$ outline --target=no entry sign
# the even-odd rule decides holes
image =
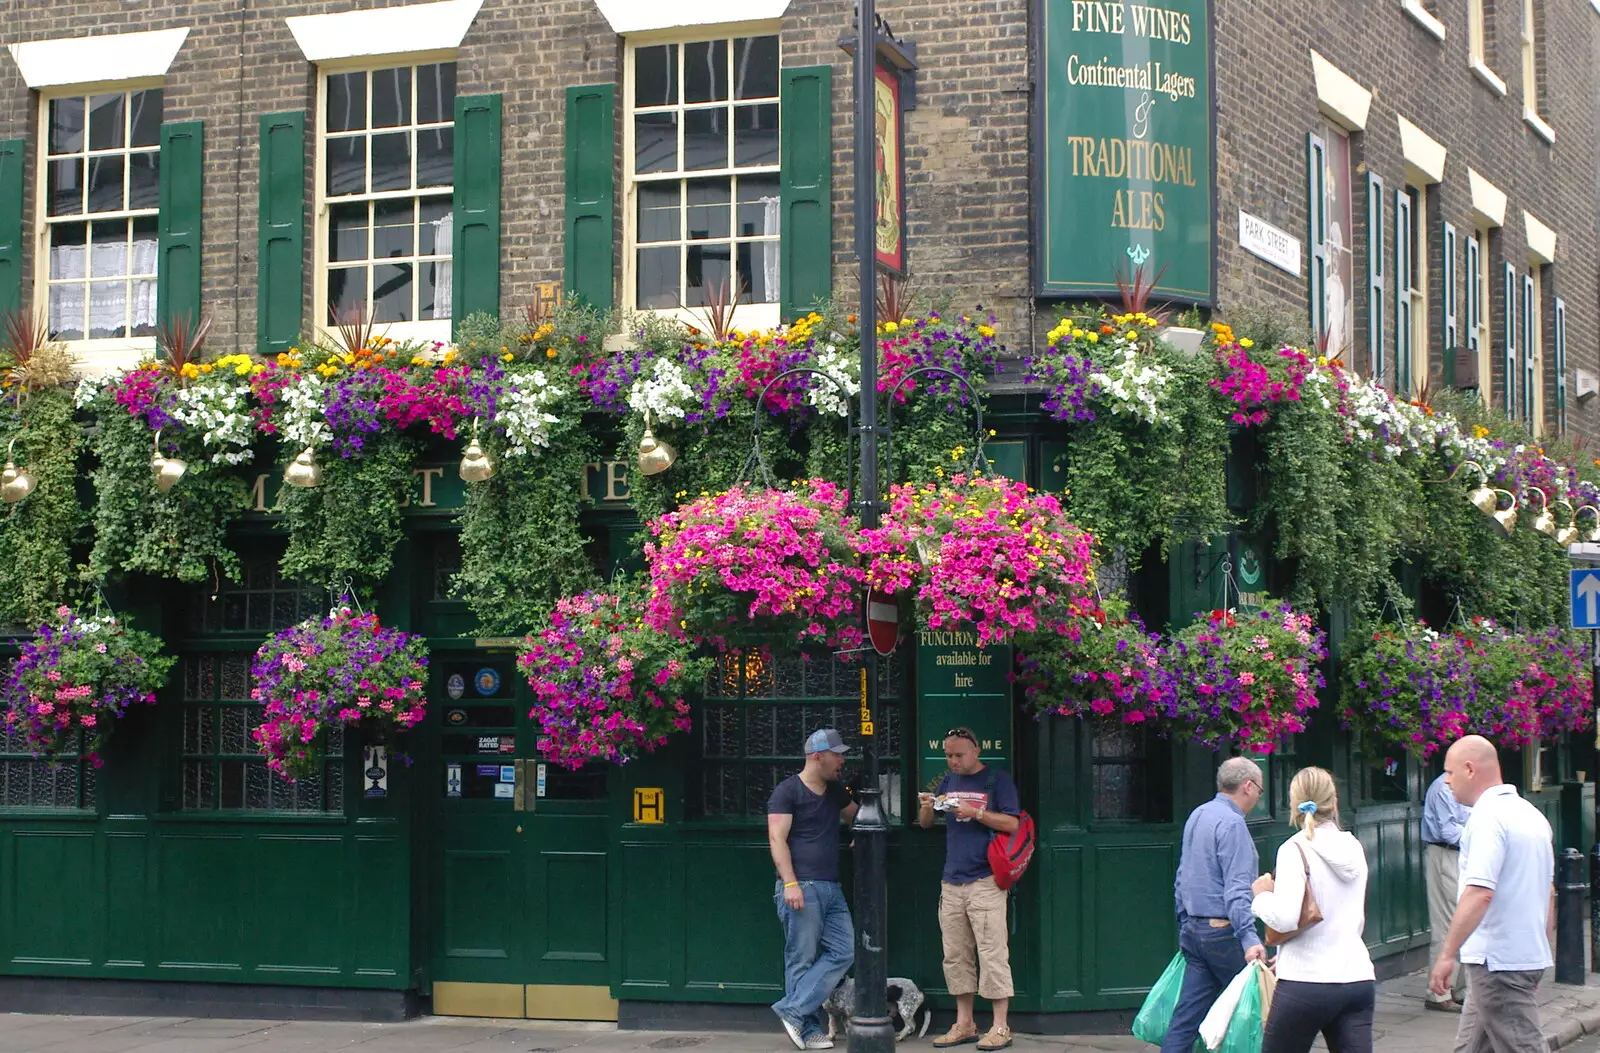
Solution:
[[[893,597],[874,588],[869,590],[867,598],[867,622],[869,638],[874,648],[880,655],[887,656],[894,651],[899,635],[899,607]]]

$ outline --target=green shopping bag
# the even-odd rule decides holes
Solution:
[[[1180,952],[1175,955],[1152,988],[1132,1024],[1132,1034],[1142,1041],[1159,1046],[1164,1039],[1181,992],[1186,966],[1184,955]]]
[[[1265,970],[1256,970],[1244,988],[1217,1053],[1261,1053],[1264,1033],[1264,1021],[1261,974]]]

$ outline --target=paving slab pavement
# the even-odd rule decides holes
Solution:
[[[361,1023],[7,1014],[0,1015],[0,1053],[384,1053],[785,1053],[793,1048],[775,1026],[773,1033],[622,1031],[610,1025],[433,1017],[397,1023]],[[1375,1018],[1375,1048],[1386,1053],[1453,1053],[1456,1016],[1423,1010],[1424,973],[1416,973],[1380,983]],[[1539,990],[1543,1026],[1551,1051],[1600,1033],[1600,975],[1584,987],[1556,985],[1548,977]],[[1026,1053],[1149,1053],[1152,1048],[1126,1034],[1063,1036],[1017,1035],[1015,1048]],[[906,1043],[906,1052],[932,1049],[929,1038]]]

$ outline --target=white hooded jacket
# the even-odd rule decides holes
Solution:
[[[1298,926],[1308,869],[1312,893],[1323,919],[1279,948],[1276,972],[1278,980],[1324,983],[1347,983],[1374,980],[1374,969],[1362,937],[1368,868],[1362,846],[1357,837],[1328,820],[1316,824],[1314,839],[1298,832],[1281,846],[1277,854],[1274,891],[1256,896],[1252,904],[1253,913],[1271,928],[1288,932]]]

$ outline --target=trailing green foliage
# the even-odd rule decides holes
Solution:
[[[368,441],[362,456],[348,458],[322,453],[322,481],[317,487],[303,488],[286,485],[280,490],[278,502],[290,537],[279,567],[286,578],[321,584],[341,581],[347,577],[366,584],[383,580],[393,567],[393,553],[403,538],[401,507],[409,485],[417,447],[415,440],[384,430]]]
[[[0,591],[0,625],[34,627],[50,619],[58,606],[80,599],[82,591],[74,573],[73,547],[88,519],[76,492],[83,433],[75,419],[71,390],[54,387],[22,396],[19,406],[14,402],[0,427],[0,445],[16,440],[17,461],[37,480],[35,490],[21,502],[0,506],[0,564],[6,568],[7,587]]]

